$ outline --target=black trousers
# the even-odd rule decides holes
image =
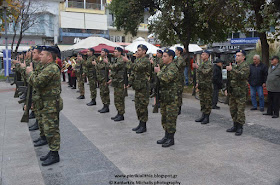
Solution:
[[[213,91],[212,106],[216,106],[218,102],[218,100],[219,93],[220,87],[219,89],[217,84],[213,84],[213,88],[214,86]]]
[[[70,73],[66,73],[68,74],[68,82],[69,86],[72,86],[72,82],[71,75]]]
[[[280,92],[272,92],[268,91],[268,106],[267,113],[273,115],[279,116],[279,112],[280,96]]]
[[[63,81],[65,82],[65,72],[62,72]]]
[[[72,77],[71,83],[72,81],[72,86],[76,88],[76,85],[77,77]]]

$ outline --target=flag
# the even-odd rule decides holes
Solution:
[[[9,75],[11,72],[11,50],[4,50],[2,51],[3,53],[4,66],[5,72],[5,76],[9,76]]]

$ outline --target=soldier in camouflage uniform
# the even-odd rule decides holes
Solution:
[[[194,120],[197,122],[201,122],[201,124],[205,124],[209,123],[209,118],[212,108],[212,95],[213,89],[212,84],[213,68],[211,63],[209,59],[210,54],[208,51],[204,50],[201,55],[202,61],[202,63],[198,66],[197,64],[193,64],[194,68],[197,68],[197,83],[196,88],[200,89],[199,90],[199,94],[201,109],[202,114],[201,118]]]
[[[151,59],[150,61],[152,70],[152,82],[151,86],[154,88],[152,90],[153,92],[151,96],[152,97],[154,97],[154,103],[153,107],[156,103],[156,87],[158,83],[158,80],[157,75],[154,71],[154,66],[155,68],[158,64],[159,65],[161,69],[162,68],[164,64],[163,65],[162,57],[163,53],[162,50],[157,50],[157,54],[155,60]]]
[[[47,139],[44,133],[44,124],[42,121],[42,115],[40,109],[40,97],[41,99],[40,90],[37,88],[39,87],[34,86],[32,90],[32,97],[33,109],[35,112],[36,121],[37,121],[40,132],[40,136],[38,139],[34,140],[34,147],[42,146],[47,144]],[[40,56],[39,56],[43,48],[42,46],[36,46],[33,51],[33,60],[34,64],[33,75],[36,76],[40,73],[43,67],[40,62]]]
[[[78,87],[80,94],[80,96],[76,98],[79,99],[85,99],[84,93],[85,94],[84,82],[84,78],[82,74],[83,74],[83,65],[84,61],[81,53],[79,53],[78,52],[77,57],[76,63],[74,71],[76,75],[78,83]]]
[[[60,96],[61,92],[60,68],[55,62],[58,51],[56,47],[51,47],[45,46],[40,54],[41,63],[42,67],[40,72],[37,75],[33,70],[32,64],[31,66],[26,68],[26,72],[28,75],[28,81],[31,85],[37,89],[39,94],[40,98],[38,105],[38,109],[40,110],[42,121],[44,125],[44,131],[50,150],[50,152],[45,156],[43,156],[39,159],[44,162],[41,165],[46,166],[59,162],[59,156],[58,151],[60,148],[60,142],[59,119],[59,113],[62,109],[63,105],[63,102]]]
[[[176,47],[175,53],[177,57],[176,58],[174,61],[178,68],[178,79],[177,83],[178,93],[178,105],[179,109],[178,114],[179,116],[181,113],[181,107],[183,102],[182,101],[182,96],[184,88],[185,81],[184,72],[186,65],[186,63],[183,57],[181,56],[183,52],[183,48],[179,47]]]
[[[122,52],[123,54],[123,49],[119,47],[116,47],[114,51],[114,55],[116,59],[116,60],[114,63],[110,64],[111,73],[110,74],[110,79],[109,83],[112,83],[112,85],[114,88],[114,103],[116,108],[118,112],[116,116],[112,117],[111,119],[115,121],[120,121],[124,120],[125,106],[125,98],[124,79],[125,68],[126,64],[123,60]]]
[[[141,133],[146,132],[146,123],[148,120],[148,115],[149,93],[149,83],[151,67],[151,64],[149,60],[146,56],[146,53],[148,49],[146,46],[142,44],[138,46],[137,53],[137,57],[134,63],[129,62],[129,69],[131,69],[131,76],[129,77],[129,81],[128,85],[132,87],[135,91],[135,107],[138,118],[139,122],[140,121],[138,126],[132,129],[134,132],[135,130],[137,134]],[[123,60],[126,62],[129,60]]]
[[[94,64],[96,68],[97,80],[99,84],[100,90],[100,96],[103,104],[103,108],[99,110],[97,111],[101,113],[105,113],[109,112],[110,98],[110,93],[108,83],[107,83],[109,80],[108,74],[109,76],[109,65],[107,55],[108,57],[109,52],[107,49],[103,48],[101,52],[101,54],[98,58],[97,61],[93,61],[93,65]]]
[[[227,129],[227,132],[235,132],[235,136],[240,136],[243,132],[243,126],[245,123],[245,113],[246,99],[248,91],[248,88],[247,81],[249,77],[250,70],[249,65],[245,60],[246,54],[243,50],[237,51],[236,58],[237,65],[232,66],[232,65],[226,67],[226,68],[228,72],[228,84],[227,84],[229,99],[230,112],[234,123],[233,127],[229,129]]]
[[[96,56],[95,58],[94,53],[95,52],[93,48],[89,48],[89,51],[87,53],[88,57],[86,61],[84,62],[85,72],[86,76],[88,77],[90,89],[91,95],[91,102],[87,103],[88,106],[91,106],[96,105],[96,97],[97,93],[96,86],[96,71],[95,67],[92,63],[92,61],[96,60]]]
[[[159,66],[154,68],[155,71],[160,82],[161,109],[161,113],[162,117],[161,120],[163,128],[165,131],[165,135],[162,139],[157,141],[157,144],[162,144],[162,147],[168,147],[174,145],[174,135],[176,131],[176,123],[178,115],[178,96],[177,89],[178,73],[178,69],[176,65],[173,61],[175,56],[175,52],[173,50],[165,49],[162,57],[164,64],[164,65],[161,69]]]

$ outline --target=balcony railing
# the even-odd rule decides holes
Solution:
[[[84,2],[70,1],[68,1],[68,8],[75,8],[88,9],[99,10],[103,10],[102,6],[100,5],[102,4],[94,3],[87,3],[86,1],[86,7],[84,7]]]
[[[84,9],[84,2],[70,1],[68,1],[68,8],[80,8]]]

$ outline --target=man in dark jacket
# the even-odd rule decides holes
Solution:
[[[264,100],[263,87],[265,87],[265,83],[267,78],[267,66],[260,61],[260,56],[258,55],[254,55],[253,60],[253,64],[250,64],[250,70],[249,81],[250,87],[251,99],[253,107],[252,106],[251,110],[257,110],[257,106],[256,93],[257,92],[259,97],[259,101],[260,111],[263,112],[264,110]]]
[[[278,56],[274,56],[271,60],[271,66],[268,71],[267,82],[266,80],[266,85],[268,92],[268,103],[269,103],[267,111],[268,112],[263,115],[272,115],[272,118],[277,118],[279,117],[279,113],[280,95],[280,71],[279,58]]]
[[[215,65],[213,67],[213,77],[212,81],[213,83],[213,96],[212,105],[212,109],[219,109],[221,108],[217,106],[218,100],[219,90],[222,89],[223,82],[222,81],[222,70],[223,62],[222,60],[218,58],[215,62],[214,60]]]

